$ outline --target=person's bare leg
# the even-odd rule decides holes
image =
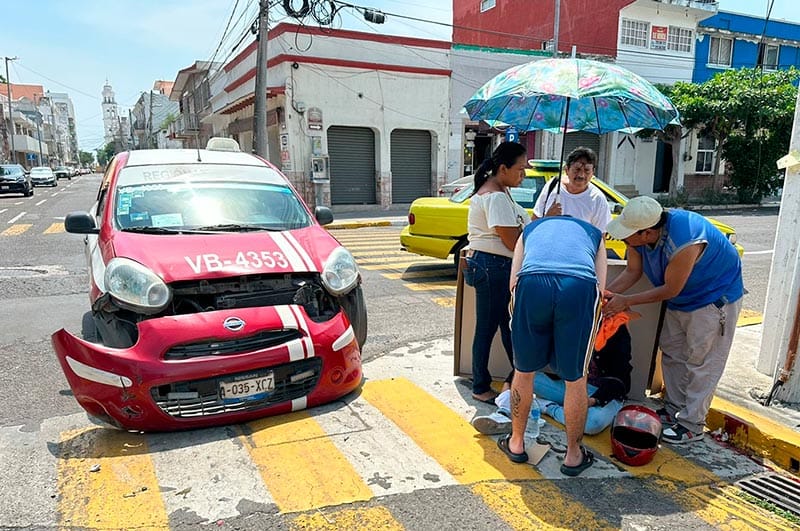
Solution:
[[[530,412],[533,394],[533,383],[535,372],[523,373],[516,371],[511,386],[511,404],[512,426],[512,434],[509,443],[509,450],[515,453],[520,453],[524,451],[524,434]]]
[[[577,466],[582,462],[583,456],[580,447],[586,421],[588,404],[586,377],[580,379],[572,382],[566,382],[566,388],[564,406],[564,413],[566,422],[567,452],[563,462],[567,466]]]

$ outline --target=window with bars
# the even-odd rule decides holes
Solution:
[[[688,53],[691,53],[692,49],[693,30],[686,28],[673,26],[669,26],[667,43],[667,47],[669,50]]]
[[[647,48],[648,44],[649,23],[641,21],[625,19],[622,19],[622,24],[620,38],[620,44],[625,45]]]
[[[762,61],[763,66],[764,70],[768,70],[773,71],[778,69],[779,59],[779,45],[764,45],[764,51]]]
[[[496,0],[481,0],[480,3],[480,11],[483,12],[488,10],[494,8],[496,4]]]
[[[713,163],[716,143],[714,138],[710,136],[698,136],[698,142],[695,173],[711,173],[713,168]]]
[[[716,37],[711,37],[710,42],[708,64],[729,67],[731,66],[731,60],[733,44],[733,40],[728,38]]]

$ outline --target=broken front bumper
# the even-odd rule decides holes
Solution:
[[[353,391],[361,382],[361,356],[352,328],[343,311],[328,321],[318,323],[309,319],[301,306],[288,305],[218,311],[154,318],[138,323],[139,338],[136,344],[126,349],[111,348],[82,340],[62,329],[52,335],[52,344],[75,397],[90,415],[122,428],[146,431],[166,431],[241,422],[260,417],[287,412],[331,401]],[[220,390],[223,384],[250,381],[270,377],[275,386],[267,392],[241,399],[226,397]],[[232,317],[245,322],[244,328],[232,332],[222,324]]]

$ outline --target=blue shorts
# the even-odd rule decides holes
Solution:
[[[596,282],[571,276],[555,274],[530,274],[519,277],[514,296],[514,305],[511,327],[515,370],[525,373],[539,371],[548,366],[550,371],[567,381],[575,381],[585,376],[592,354],[600,316],[601,296]]]

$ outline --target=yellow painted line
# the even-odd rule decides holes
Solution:
[[[388,509],[379,506],[359,509],[347,509],[329,512],[318,512],[306,515],[302,515],[294,519],[289,526],[290,530],[338,531],[342,530],[357,531],[371,531],[375,530],[402,531],[404,527],[396,521]]]
[[[2,232],[2,236],[14,236],[21,235],[32,227],[32,224],[16,224]]]
[[[751,524],[756,517],[743,508],[738,513],[722,510],[706,503],[699,503],[697,497],[686,496],[686,486],[701,492],[709,491],[711,485],[719,484],[721,479],[710,471],[696,464],[669,448],[667,444],[662,444],[651,462],[642,466],[628,466],[610,457],[612,453],[609,431],[607,430],[597,435],[583,437],[583,443],[592,449],[596,455],[604,456],[612,459],[615,464],[635,477],[655,477],[654,487],[663,492],[667,496],[674,499],[682,506],[693,513],[699,518],[717,528],[732,529],[752,529]]]
[[[537,480],[532,484],[521,489],[506,488],[502,497],[495,494],[500,485],[492,483],[487,487],[475,486],[473,491],[482,497],[487,506],[517,529],[525,528],[514,525],[521,519],[535,519],[534,529],[548,528],[555,522],[559,523],[558,527],[580,529],[603,529],[609,525],[598,519],[592,511],[575,501],[546,479],[532,466],[514,464],[498,449],[494,439],[478,434],[466,421],[435,398],[406,379],[397,378],[391,380],[369,381],[362,388],[362,396],[393,422],[424,451],[433,458],[461,484],[470,485],[498,480]],[[548,502],[529,506],[531,495]]]
[[[44,234],[50,234],[61,233],[65,232],[64,224],[62,223],[52,223],[49,228],[44,231]]]
[[[392,262],[387,262],[383,264],[363,264],[359,263],[359,267],[366,270],[404,270],[411,266],[420,265],[441,263],[441,261],[434,261],[414,260],[416,261]]]
[[[168,529],[168,516],[161,496],[153,462],[149,455],[146,440],[143,435],[92,427],[62,433],[60,440],[61,453],[58,464],[59,524],[61,528],[90,529]],[[100,466],[99,471],[91,472],[92,466]]]
[[[353,229],[369,227],[378,227],[391,226],[393,222],[386,220],[379,220],[381,221],[358,222],[344,222],[338,223],[334,222],[324,227],[328,230],[347,229]]]
[[[454,297],[436,297],[432,299],[434,303],[445,308],[455,308],[456,298]]]
[[[448,282],[441,282],[419,283],[415,283],[409,282],[405,284],[406,287],[414,291],[426,291],[456,289],[456,284],[455,280]]]
[[[377,251],[401,251],[401,246],[397,243],[386,242],[388,243],[371,244],[367,243],[363,244],[343,244],[346,248],[352,252]]]
[[[742,309],[739,315],[737,323],[737,327],[748,326],[757,324],[761,324],[763,321],[763,314],[754,310]]]
[[[351,250],[351,254],[358,259],[358,258],[362,257],[381,256],[389,256],[393,255],[408,256],[405,252],[398,248],[393,250],[381,250],[357,251]]]
[[[764,417],[754,411],[749,410],[718,397],[714,397],[706,421],[708,428],[713,431],[720,428],[730,436],[729,442],[738,447],[758,457],[766,458],[783,468],[797,474],[797,464],[800,460],[800,433]]]
[[[258,469],[267,488],[282,512],[295,512],[371,499],[373,493],[347,459],[336,447],[316,420],[304,411],[272,417],[247,424],[252,433],[244,437],[245,445]]]
[[[360,249],[365,250],[386,248],[399,249],[401,248],[401,244],[398,238],[384,239],[363,238],[365,239],[351,241],[343,240],[345,241],[340,240],[340,243],[349,249],[356,250]]]
[[[411,271],[406,271],[402,273],[384,273],[381,275],[390,280],[407,280],[432,277],[453,277],[455,273],[453,266],[446,266],[435,269],[426,269]]]
[[[715,524],[717,528],[723,529],[746,530],[758,529],[765,530],[796,530],[797,528],[785,519],[755,505],[736,495],[738,488],[728,485],[720,487],[714,486],[703,486],[691,488],[686,492],[696,499],[684,501],[696,505],[695,512],[707,522]]]

